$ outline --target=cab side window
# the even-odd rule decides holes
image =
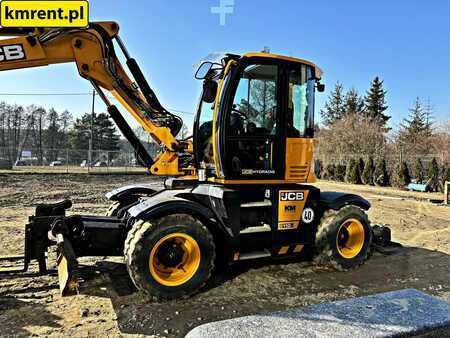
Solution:
[[[287,119],[287,137],[304,137],[309,128],[313,128],[314,90],[315,81],[312,75],[312,68],[306,65],[300,65],[289,72],[289,93]]]

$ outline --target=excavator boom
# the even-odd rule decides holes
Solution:
[[[175,138],[182,126],[182,120],[164,108],[147,82],[135,59],[130,56],[118,34],[120,26],[114,22],[91,22],[87,28],[55,28],[51,29],[33,28],[0,28],[0,35],[7,36],[15,36],[0,41],[0,71],[45,66],[54,64],[75,62],[80,76],[91,82],[99,95],[107,106],[108,112],[121,131],[124,137],[128,140],[135,150],[138,160],[155,174],[166,175],[180,175],[185,173],[179,169],[178,160],[178,152],[191,152],[192,146],[191,142],[179,141]],[[163,150],[154,160],[137,137],[116,106],[111,103],[103,90],[110,92],[118,101],[133,117]],[[115,40],[125,56],[127,66],[135,81],[131,80],[118,58],[115,51],[113,40]]]

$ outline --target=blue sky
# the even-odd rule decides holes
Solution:
[[[219,51],[241,52],[262,50],[264,46],[269,46],[272,52],[313,60],[325,71],[323,81],[327,86],[327,92],[317,97],[317,112],[321,108],[329,92],[338,80],[348,89],[354,87],[361,92],[365,92],[372,78],[378,74],[385,82],[390,113],[394,126],[408,114],[408,110],[416,96],[433,101],[436,119],[450,119],[450,24],[450,1],[445,0],[423,1],[413,0],[381,1],[310,1],[286,0],[278,1],[234,0],[233,14],[227,15],[225,26],[219,25],[219,15],[211,13],[211,7],[219,5],[219,0],[181,1],[153,0],[139,0],[119,1],[95,0],[90,2],[91,21],[100,20],[115,20],[121,24],[121,35],[132,55],[137,59],[163,104],[173,109],[194,112],[201,84],[193,79],[194,65],[210,52]],[[59,92],[91,92],[90,84],[78,76],[74,65],[54,65],[42,68],[5,72],[1,73],[0,93]],[[47,107],[53,106],[59,110],[67,109],[77,116],[90,110],[90,98],[86,96],[55,97],[51,96],[15,97],[0,95],[0,101],[14,102],[26,105],[33,103]],[[193,115],[182,115],[187,124],[191,123]],[[105,107],[98,101],[97,111],[103,111]]]

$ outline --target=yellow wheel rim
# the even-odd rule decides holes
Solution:
[[[196,272],[200,264],[200,248],[196,240],[192,237],[183,233],[173,233],[161,238],[151,250],[149,260],[149,269],[152,276],[157,282],[163,285],[172,287],[182,285],[192,278]]]
[[[340,226],[337,235],[336,242],[338,251],[341,256],[347,259],[355,258],[360,252],[363,247],[365,238],[364,227],[360,221],[356,219],[348,219]]]

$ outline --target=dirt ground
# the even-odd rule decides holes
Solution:
[[[60,298],[56,275],[36,276],[31,273],[23,275],[0,275],[0,335],[93,336],[103,335],[112,336],[143,335],[166,336],[184,336],[190,329],[203,323],[245,315],[269,312],[375,293],[407,288],[416,288],[450,302],[450,207],[433,204],[429,200],[442,198],[440,194],[412,193],[389,188],[380,188],[321,182],[319,186],[324,190],[345,191],[360,194],[373,204],[369,214],[372,222],[390,224],[394,239],[405,246],[397,253],[387,256],[376,253],[369,262],[356,271],[339,273],[314,267],[310,262],[288,261],[249,263],[236,265],[215,276],[210,286],[197,295],[187,300],[158,303],[149,301],[135,290],[120,259],[97,258],[83,259],[81,271],[82,280],[80,294],[72,297]],[[143,176],[32,175],[0,175],[0,255],[20,254],[23,243],[23,226],[37,203],[71,198],[74,203],[72,213],[103,214],[109,204],[102,195],[109,190],[124,184],[151,180]]]

